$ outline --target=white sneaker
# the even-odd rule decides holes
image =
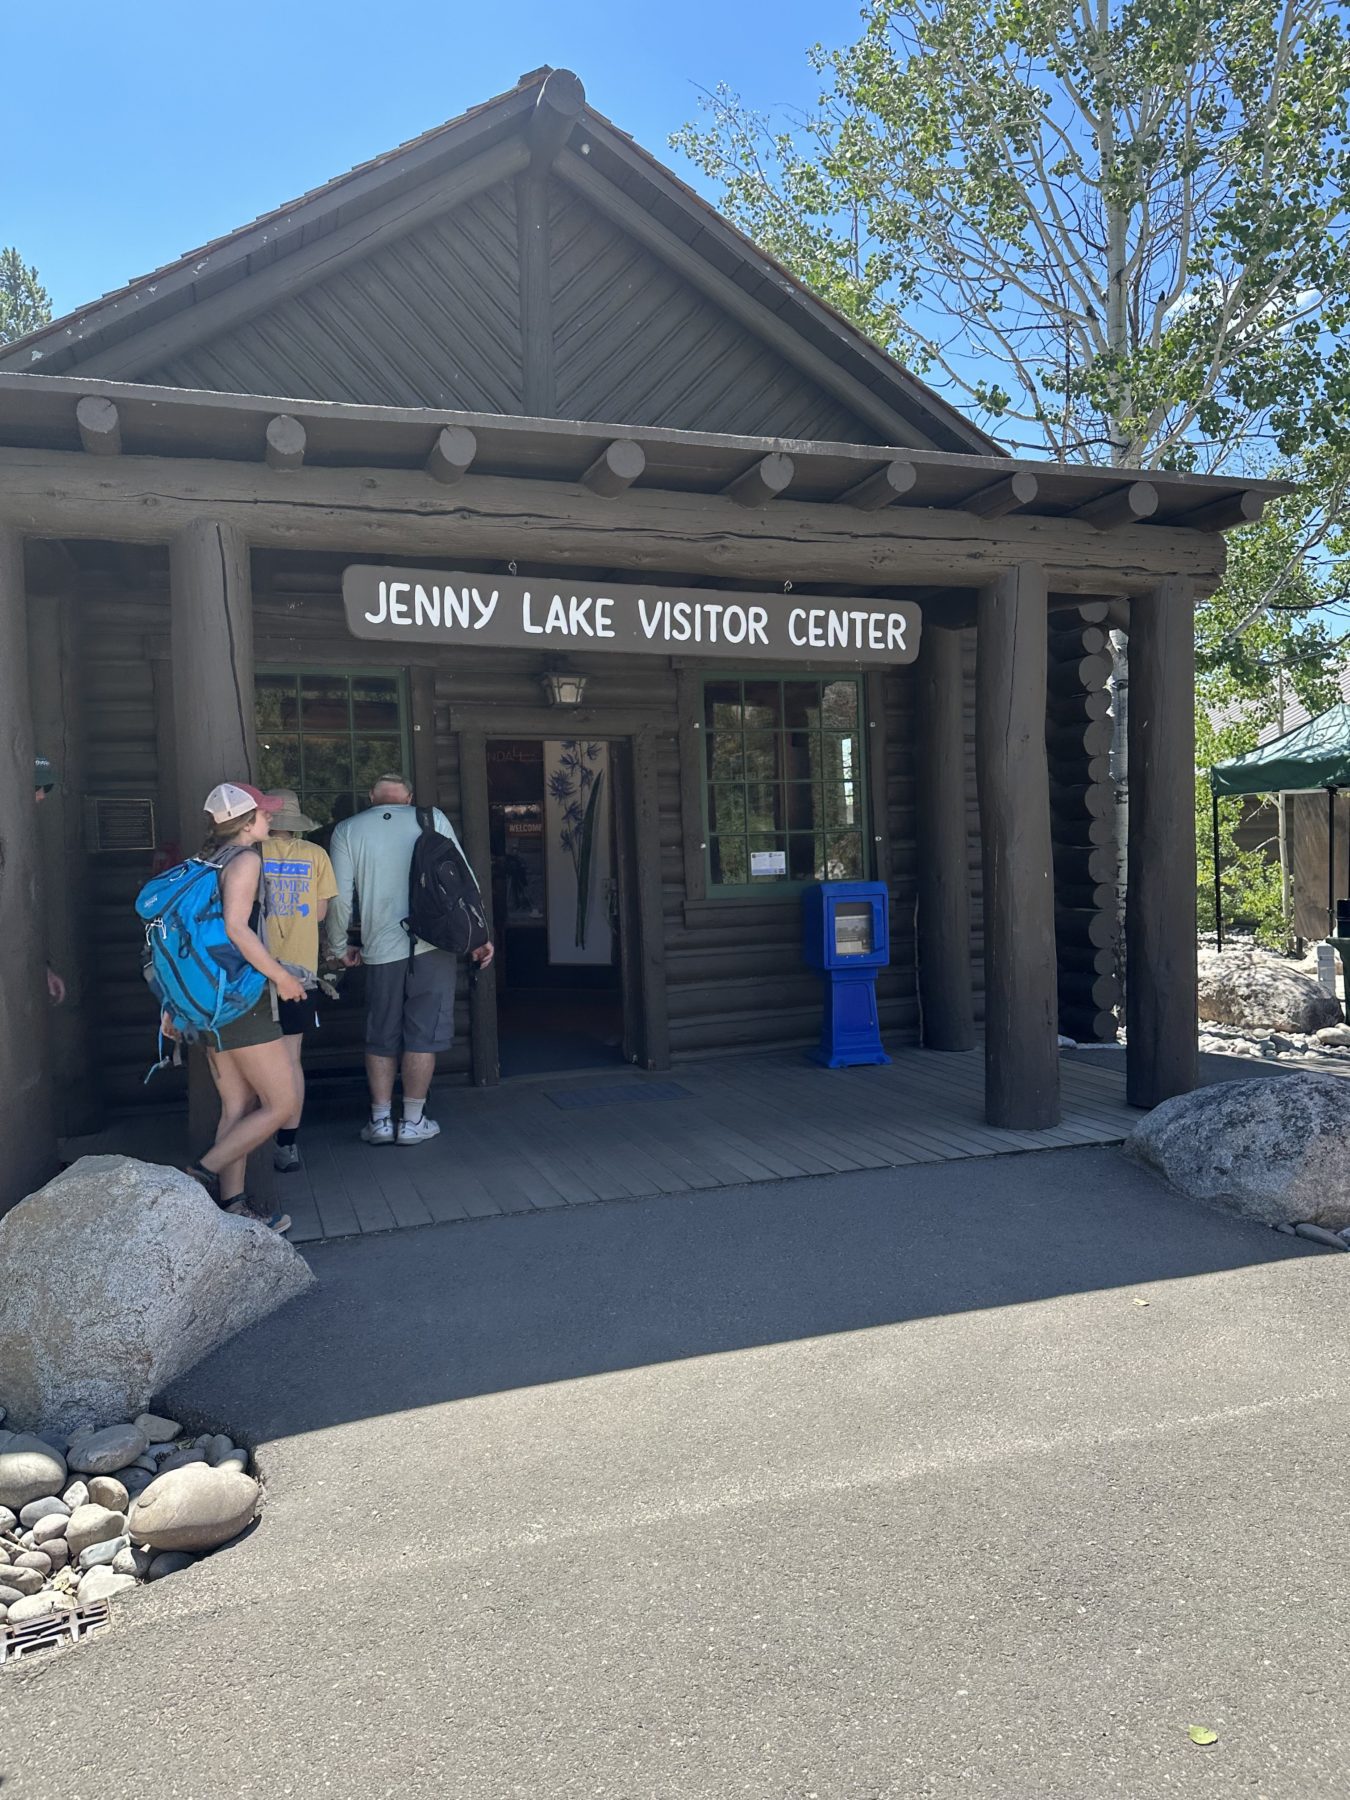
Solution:
[[[439,1124],[424,1115],[416,1121],[401,1120],[398,1127],[397,1141],[399,1145],[414,1145],[429,1141],[440,1134]]]
[[[382,1120],[371,1119],[361,1130],[360,1136],[363,1141],[372,1145],[392,1145],[395,1141],[395,1127],[391,1116],[386,1115]]]

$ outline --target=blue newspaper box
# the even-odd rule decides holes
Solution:
[[[888,892],[884,882],[826,882],[807,889],[803,896],[803,948],[805,961],[820,970],[825,988],[825,1007],[820,1047],[808,1054],[830,1068],[866,1064],[884,1064],[890,1061],[881,1045],[876,996],[877,971],[889,962]]]

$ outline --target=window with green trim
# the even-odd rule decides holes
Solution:
[[[867,871],[860,678],[710,677],[703,681],[704,784],[709,891],[796,887],[816,881],[862,879]]]
[[[379,774],[408,770],[407,713],[403,677],[395,672],[267,670],[254,677],[262,787],[295,789],[302,809],[323,827],[351,814],[361,806]]]

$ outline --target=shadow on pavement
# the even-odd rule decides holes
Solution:
[[[171,1388],[165,1402],[236,1423],[259,1441],[521,1387],[941,1315],[1024,1304],[1058,1296],[1216,1273],[1325,1252],[1188,1202],[1110,1149],[1069,1149],[543,1212],[352,1239],[311,1249],[320,1289],[239,1337]]]

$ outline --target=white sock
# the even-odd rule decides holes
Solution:
[[[423,1116],[425,1099],[412,1099],[405,1097],[403,1104],[403,1119],[405,1123],[415,1123],[420,1122]]]
[[[391,1106],[388,1102],[382,1105],[372,1104],[371,1111],[372,1122],[377,1124],[387,1121],[391,1118]]]

